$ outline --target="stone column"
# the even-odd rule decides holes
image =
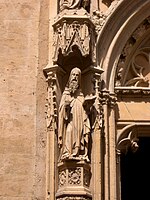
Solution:
[[[110,183],[109,181],[110,189],[110,200],[116,200],[117,196],[116,198],[117,193],[116,188],[116,134],[115,117],[115,103],[116,99],[114,94],[110,94],[110,106],[109,111],[110,109],[109,122],[109,175]]]
[[[109,132],[108,115],[108,107],[109,95],[108,91],[102,91],[102,102],[103,106],[104,120],[104,142],[103,147],[104,151],[103,158],[103,167],[102,171],[104,175],[103,176],[103,183],[102,181],[103,187],[103,191],[104,195],[103,200],[108,200],[109,198]]]
[[[107,200],[109,199],[114,200],[116,199],[116,141],[115,136],[116,138],[116,134],[115,129],[116,131],[115,124],[115,114],[114,107],[116,99],[115,99],[114,95],[110,95],[109,91],[102,91],[103,113],[104,111],[104,150],[105,148],[104,155],[104,169],[103,167],[104,173],[104,178],[103,182],[104,186],[104,199]]]

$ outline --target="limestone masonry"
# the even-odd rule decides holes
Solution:
[[[44,0],[0,0],[0,65],[1,69],[0,78],[0,200],[115,200],[150,199],[145,181],[150,179],[149,165],[150,143],[150,24],[150,0]]]

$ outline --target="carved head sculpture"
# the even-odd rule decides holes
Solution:
[[[69,79],[68,83],[68,87],[71,93],[75,93],[75,91],[81,87],[81,70],[78,68],[76,67],[71,70]]]

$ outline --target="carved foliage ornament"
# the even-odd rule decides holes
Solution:
[[[121,0],[111,0],[111,4],[107,11],[105,13],[99,10],[95,10],[93,11],[92,20],[95,26],[95,29],[97,36],[99,32],[105,23],[107,19],[114,11],[114,9],[116,9],[118,5]]]
[[[59,187],[61,187],[65,185],[66,183],[66,171],[64,170],[60,172],[59,173]]]
[[[76,169],[71,169],[69,170],[68,179],[68,183],[71,185],[80,185],[81,183],[81,168],[74,168]]]
[[[49,129],[53,129],[53,130],[57,129],[56,120],[57,122],[57,113],[56,96],[56,73],[50,72],[49,71],[47,79],[48,85],[48,93],[46,107],[46,116],[47,128]]]

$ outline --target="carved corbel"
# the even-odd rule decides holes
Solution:
[[[112,93],[108,92],[110,91],[104,90],[103,90],[101,94],[102,104],[103,105],[107,105],[111,108],[115,108],[114,107],[116,104],[117,99],[116,94]]]
[[[136,125],[134,124],[130,125],[129,125],[124,128],[123,129],[120,134],[119,138],[117,140],[117,149],[118,153],[120,151],[121,153],[125,153],[126,154],[128,152],[129,148],[134,152],[136,152],[139,146],[138,145],[138,140],[139,140],[137,136]]]

